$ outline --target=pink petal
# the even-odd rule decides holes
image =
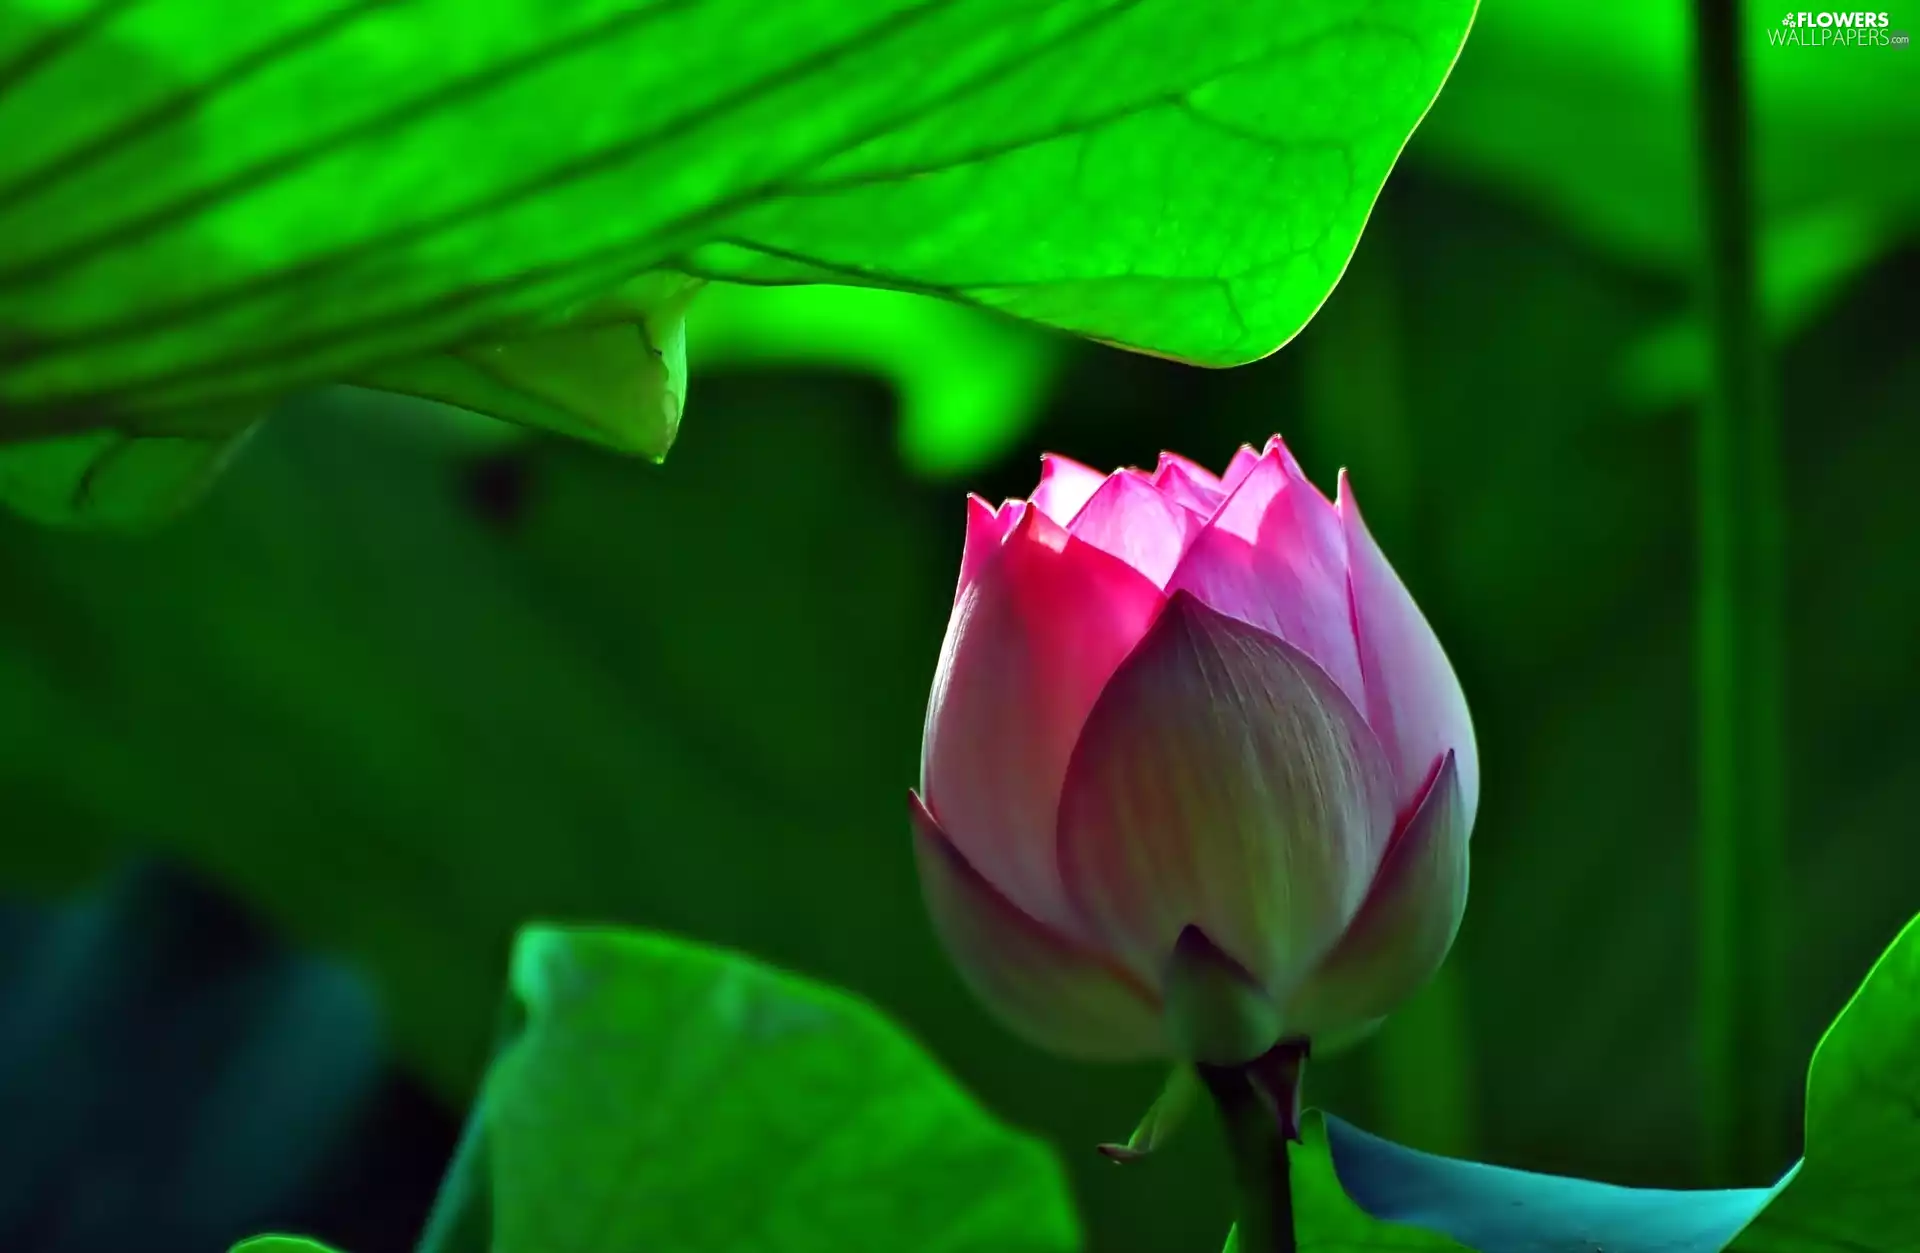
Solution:
[[[1469,822],[1460,787],[1456,755],[1449,751],[1421,803],[1388,850],[1366,900],[1332,952],[1289,1002],[1284,1022],[1288,1033],[1328,1039],[1369,1024],[1395,1009],[1437,973],[1458,931],[1468,895]]]
[[[1397,803],[1403,811],[1419,798],[1443,753],[1455,752],[1459,786],[1468,829],[1477,811],[1479,777],[1476,744],[1464,694],[1435,633],[1367,530],[1344,470],[1339,481],[1338,511],[1347,538],[1351,599],[1366,693],[1365,713],[1394,765]]]
[[[941,942],[972,992],[1016,1034],[1051,1053],[1091,1060],[1134,1060],[1162,1055],[1166,1051],[1154,994],[1128,973],[1021,912],[972,867],[944,833],[917,795],[909,795],[917,862],[928,911]]]
[[[1195,924],[1280,999],[1324,957],[1358,907],[1392,831],[1391,777],[1384,756],[1351,700],[1307,656],[1278,638],[1214,611],[1187,593],[1174,593],[1162,615],[1101,694],[1072,757],[1060,806],[1060,861],[1064,884],[1088,931],[1145,977],[1158,977],[1182,928]]]
[[[1187,550],[1167,589],[1189,591],[1214,609],[1276,635],[1307,654],[1362,709],[1365,697],[1359,653],[1353,630],[1346,571],[1346,542],[1337,513],[1302,476],[1276,440]]]
[[[1224,492],[1231,493],[1237,489],[1261,458],[1261,454],[1255,451],[1249,445],[1243,445],[1234,455],[1221,478],[1221,485]]]
[[[1162,477],[1175,472],[1196,485],[1222,495],[1219,479],[1209,470],[1190,459],[1175,453],[1163,450],[1160,454],[1155,473],[1155,480],[1158,485]]]
[[[1205,521],[1163,495],[1142,472],[1125,469],[1110,476],[1076,516],[1069,529],[1072,535],[1126,562],[1159,587],[1164,587],[1190,544],[1203,527]]]
[[[1205,520],[1227,496],[1218,479],[1205,469],[1175,454],[1162,452],[1158,466],[1153,476],[1153,485],[1166,497]]]
[[[1306,475],[1279,434],[1270,437],[1261,454],[1267,457],[1278,456],[1293,476],[1304,480]]]
[[[934,681],[923,744],[922,790],[962,853],[1021,909],[1055,928],[1070,929],[1072,920],[1059,884],[1054,835],[1061,784],[1074,743],[1104,684],[1145,632],[1164,601],[1157,587],[1125,563],[1068,534],[1037,507],[1028,506],[1011,534],[956,603]]]
[[[967,499],[967,529],[956,596],[957,601],[988,561],[997,551],[1017,520],[1023,501],[1006,501],[996,511],[979,496],[970,494]]]
[[[1064,456],[1049,453],[1042,456],[1041,478],[1030,499],[1047,517],[1062,527],[1067,526],[1106,479],[1106,475]]]

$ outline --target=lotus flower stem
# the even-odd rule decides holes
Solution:
[[[1704,290],[1712,344],[1710,392],[1700,412],[1697,445],[1699,564],[1697,647],[1700,816],[1700,917],[1699,1026],[1708,1173],[1717,1184],[1771,1177],[1781,1164],[1780,1128],[1774,1115],[1786,1078],[1781,984],[1786,948],[1783,697],[1783,501],[1779,428],[1769,392],[1757,293],[1750,123],[1740,0],[1695,0],[1693,11],[1696,138],[1701,185]]]
[[[1225,1067],[1200,1065],[1195,1068],[1219,1110],[1234,1168],[1237,1202],[1236,1253],[1295,1253],[1296,1245],[1288,1144],[1299,1139],[1299,1082],[1308,1051],[1304,1042],[1288,1040],[1249,1064]]]

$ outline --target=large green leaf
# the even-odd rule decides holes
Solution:
[[[375,365],[355,375],[353,381],[373,388],[425,398],[521,426],[547,429],[660,461],[672,445],[684,408],[686,392],[686,307],[702,284],[679,275],[652,271],[565,318],[562,324],[515,340],[474,345],[409,360]]]
[[[510,982],[527,1021],[491,1071],[481,1099],[493,1198],[491,1248],[498,1253],[566,1253],[624,1249],[706,1253],[750,1248],[767,1253],[935,1253],[1063,1253],[1081,1244],[1060,1164],[1045,1147],[998,1124],[948,1078],[925,1051],[862,1001],[722,951],[646,933],[533,928],[516,945]]]
[[[1790,1185],[1732,1245],[1733,1253],[1906,1253],[1920,1248],[1920,917],[1903,928],[1820,1042],[1808,1072],[1804,1162]]]
[[[685,312],[686,385],[697,390],[702,376],[794,370],[862,375],[888,387],[897,406],[896,448],[907,466],[918,474],[949,479],[983,472],[1032,431],[1075,342],[1065,335],[939,298],[882,289],[831,285],[758,286],[718,283],[704,285]],[[502,448],[534,434],[524,419],[520,426],[476,416],[476,399],[462,398],[463,407],[398,403],[391,408],[455,447],[476,451]],[[382,403],[371,395],[362,404]]]
[[[1061,1165],[1045,1146],[996,1122],[891,1021],[857,998],[719,949],[645,932],[534,927],[520,934],[509,977],[517,1025],[482,1088],[472,1133],[450,1180],[458,1208],[437,1215],[422,1248],[542,1253],[649,1250],[779,1253],[899,1253],[1070,1253],[1082,1243]],[[329,1253],[306,1239],[270,1235],[242,1243],[233,1253]]]
[[[377,4],[308,0],[261,6],[230,0],[0,0],[0,404],[15,435],[134,421],[188,430],[207,406],[573,327],[638,273],[662,267],[761,282],[844,281],[937,293],[1152,352],[1229,365],[1269,353],[1307,321],[1341,272],[1389,168],[1453,64],[1474,0],[1062,0],[1039,6],[1020,0],[696,0]]]

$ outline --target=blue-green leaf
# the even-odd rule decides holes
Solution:
[[[1330,1116],[1325,1120],[1330,1160],[1346,1196],[1372,1218],[1439,1234],[1478,1253],[1590,1253],[1597,1247],[1609,1253],[1717,1253],[1765,1205],[1776,1189],[1763,1188],[1705,1191],[1629,1188],[1583,1179],[1552,1176],[1426,1154],[1380,1139]]]

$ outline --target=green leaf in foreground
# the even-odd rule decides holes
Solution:
[[[50,434],[262,396],[544,332],[646,271],[666,268],[755,282],[834,281],[935,293],[1146,351],[1224,366],[1269,353],[1304,325],[1340,275],[1388,170],[1453,64],[1475,0],[1063,0],[1039,7],[1020,0],[688,0],[639,6],[608,0],[250,5],[231,0],[0,0],[0,401],[11,434]]]
[[[338,1253],[333,1248],[320,1242],[302,1237],[278,1235],[263,1235],[249,1238],[232,1247],[229,1253]]]
[[[1732,1244],[1733,1253],[1912,1253],[1920,1248],[1920,917],[1903,928],[1817,1046],[1808,1074],[1804,1162],[1784,1191]]]
[[[489,1074],[482,1098],[493,1194],[492,1246],[496,1253],[559,1253],[570,1250],[656,1249],[687,1253],[751,1248],[766,1253],[898,1253],[902,1250],[1061,1253],[1079,1248],[1078,1229],[1059,1164],[1045,1147],[999,1125],[896,1028],[861,1001],[718,950],[643,933],[534,928],[522,933],[512,963],[512,989],[526,1013],[525,1027]]]

